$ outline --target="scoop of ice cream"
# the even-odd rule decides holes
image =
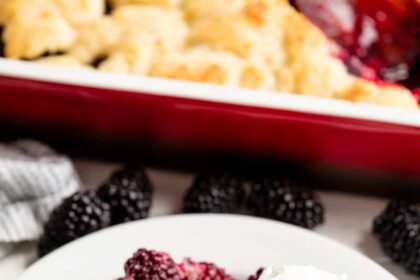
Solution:
[[[325,272],[313,267],[309,266],[286,266],[286,267],[275,269],[270,267],[265,269],[260,276],[258,280],[348,280],[347,276],[343,275],[336,275]]]

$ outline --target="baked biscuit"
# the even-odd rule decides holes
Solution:
[[[252,20],[255,23],[264,24],[271,23],[276,24],[279,22],[273,22],[273,20],[278,20],[282,18],[282,15],[285,9],[287,10],[291,8],[289,5],[285,5],[285,1],[281,0],[248,0],[245,4],[241,10],[241,12],[245,15],[248,20]]]
[[[25,3],[8,22],[4,30],[3,39],[5,43],[5,55],[10,58],[33,59],[38,57],[47,52],[54,53],[68,50],[73,43],[76,37],[76,32],[62,16],[57,8],[50,1],[36,1],[38,5],[29,5],[30,3],[35,4],[32,0]]]
[[[222,0],[210,0],[212,1],[204,0],[184,0],[184,12],[187,19],[191,21],[217,15],[219,16],[230,15],[239,12],[244,6],[244,0],[228,0],[230,1]]]
[[[158,38],[158,42],[162,51],[177,51],[184,47],[188,34],[188,25],[184,22],[182,14],[179,10],[171,9],[167,9],[155,6],[135,5],[117,7],[112,14],[112,18],[125,29],[134,29],[140,32],[147,32],[155,34]]]
[[[105,16],[95,21],[88,22],[77,25],[78,35],[75,42],[71,48],[69,53],[77,58],[84,63],[90,63],[99,57],[103,57],[106,56],[119,45],[123,31],[120,25],[111,18],[106,16]]]
[[[8,21],[12,19],[17,12],[21,12],[26,9],[29,9],[48,6],[55,5],[65,17],[68,20],[73,23],[77,23],[94,20],[100,17],[105,12],[105,0],[0,0],[0,25],[5,25]]]
[[[205,18],[211,16],[225,16],[229,15],[236,14],[243,10],[247,10],[248,14],[256,13],[260,16],[262,11],[269,7],[279,4],[283,6],[287,6],[287,0],[219,0],[184,0],[183,5],[185,16],[189,21],[193,21],[199,19]]]
[[[182,0],[111,0],[112,5],[115,7],[122,5],[140,4],[147,5],[156,5],[166,7],[177,7],[181,4]]]
[[[249,88],[344,99],[356,102],[363,102],[403,108],[419,108],[412,94],[405,87],[377,84],[349,74],[344,63],[333,54],[330,41],[322,31],[291,6],[287,0],[110,0],[114,8],[111,15],[104,15],[105,0],[0,0],[0,24],[4,29],[3,37],[6,57],[22,59],[35,59],[40,63],[65,67],[93,68],[88,65],[103,58],[98,68],[102,71],[146,75]],[[39,59],[44,53],[64,53]]]
[[[310,22],[302,15],[296,12],[289,14],[286,18],[285,24],[294,27],[290,28],[284,27],[285,32],[284,45],[286,52],[287,61],[285,67],[278,70],[278,90],[302,94],[344,99],[360,102],[372,103],[381,105],[408,108],[418,108],[417,102],[411,93],[403,87],[379,85],[360,78],[355,77],[349,74],[343,62],[339,59],[333,56],[329,41],[322,31]],[[294,32],[298,30],[301,32]]]
[[[119,46],[114,51],[110,53],[107,59],[100,64],[99,70],[118,73],[129,73],[139,75],[146,75],[149,73],[156,54],[157,42],[156,36],[150,33],[129,32],[122,40]]]
[[[15,14],[19,6],[18,3],[21,0],[0,0],[0,25],[5,25]]]
[[[211,83],[221,85],[240,86],[242,72],[245,64],[243,60],[228,52],[220,51],[213,51],[205,47],[196,47],[183,52],[171,53],[159,57],[156,61],[153,68],[152,75],[165,78],[184,80],[199,82]]]
[[[46,57],[36,60],[38,63],[47,65],[63,67],[70,68],[89,68],[88,66],[80,62],[76,57],[69,55],[56,55],[54,56],[50,56]]]
[[[123,6],[114,10],[111,16],[104,16],[98,20],[77,25],[77,29],[79,32],[76,42],[69,52],[87,64],[99,57],[112,55],[113,64],[117,63],[115,56],[121,60],[123,56],[115,54],[120,52],[124,42],[124,34],[134,33],[145,34],[155,34],[156,40],[156,44],[161,51],[177,50],[183,47],[185,41],[188,33],[187,27],[183,20],[179,11],[173,10],[169,10],[158,7],[146,6]],[[109,62],[108,60],[106,68],[110,70]]]
[[[283,63],[285,54],[280,46],[282,35],[280,28],[276,28],[271,25],[266,25],[260,26],[248,21],[242,14],[230,16],[215,16],[206,18],[197,22],[192,29],[191,35],[191,39],[193,43],[205,44],[217,50],[227,51],[235,54],[242,58],[249,60],[260,60],[267,64],[272,69],[278,69]]]
[[[418,104],[416,100],[411,92],[405,88],[401,86],[392,84],[377,84],[373,82],[366,80],[360,79],[356,79],[354,83],[345,91],[343,98],[351,101],[375,104],[386,106],[390,106],[395,107],[406,109],[418,109]]]
[[[283,29],[285,30],[283,45],[286,53],[286,62],[284,66],[278,70],[278,85],[277,89],[281,91],[288,91],[300,94],[339,98],[342,91],[348,87],[353,81],[353,77],[349,75],[345,66],[339,59],[332,56],[327,37],[314,25],[307,20],[304,16],[296,12],[288,13],[284,21],[285,25]]]
[[[34,7],[37,9],[41,8],[45,8],[53,4],[51,0],[0,0],[0,25],[4,25],[14,17],[18,12],[23,13],[29,13],[32,9]]]
[[[259,61],[250,61],[246,62],[242,70],[240,86],[246,88],[256,89],[271,90],[276,90],[276,77],[274,73],[266,64]]]
[[[105,0],[54,0],[54,1],[65,17],[70,22],[75,24],[95,20],[99,18],[104,14],[105,10]]]

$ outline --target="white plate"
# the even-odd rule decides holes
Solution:
[[[37,262],[24,273],[20,280],[44,280],[48,279],[73,280],[114,280],[118,277],[123,275],[123,265],[126,259],[140,247],[165,251],[169,253],[178,261],[185,257],[189,256],[197,260],[202,260],[214,262],[224,267],[232,274],[244,280],[258,268],[266,265],[279,266],[296,264],[301,265],[313,265],[333,273],[347,273],[351,280],[365,280],[369,279],[396,280],[393,276],[372,261],[358,253],[346,247],[328,239],[308,231],[281,223],[267,220],[243,216],[219,215],[179,215],[136,222],[114,227],[83,238],[59,249]]]

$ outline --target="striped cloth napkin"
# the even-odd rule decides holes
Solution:
[[[70,195],[80,188],[80,180],[71,162],[67,157],[58,154],[42,143],[29,140],[23,140],[8,144],[0,144],[0,258],[8,253],[18,242],[37,240],[42,233],[42,226],[48,217],[51,210],[61,202],[63,198]]]

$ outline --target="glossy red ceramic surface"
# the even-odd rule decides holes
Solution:
[[[171,97],[145,93],[136,93],[27,80],[0,76],[0,120],[11,120],[51,128],[74,129],[107,135],[114,135],[152,141],[163,145],[170,143],[193,149],[203,149],[207,151],[223,151],[238,152],[260,156],[270,156],[320,162],[335,163],[401,173],[420,174],[420,128],[378,122],[289,111],[198,100],[187,98]]]

